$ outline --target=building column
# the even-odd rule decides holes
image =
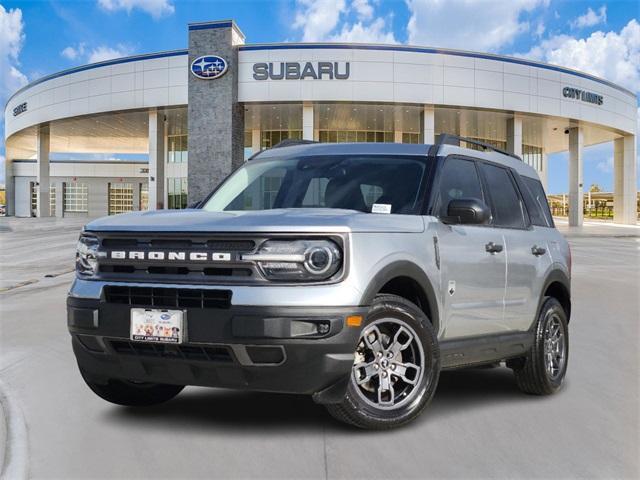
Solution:
[[[149,152],[149,169],[148,178],[149,192],[148,196],[149,200],[149,210],[164,209],[165,207],[164,203],[165,178],[165,154],[164,149],[165,145],[164,136],[165,124],[164,119],[164,115],[155,108],[149,110],[149,134],[148,138]]]
[[[435,143],[435,111],[434,106],[430,105],[424,105],[423,110],[423,144],[431,144]]]
[[[542,154],[541,170],[539,173],[540,179],[545,191],[547,191],[548,185],[548,155],[547,153],[543,151]]]
[[[403,139],[403,132],[400,130],[394,130],[394,143],[402,143]]]
[[[584,195],[583,188],[583,129],[580,127],[574,127],[569,129],[569,226],[582,226],[583,222],[583,199]]]
[[[15,179],[13,175],[13,164],[12,159],[9,158],[9,153],[10,152],[6,151],[5,166],[5,200],[6,216],[15,216],[15,205],[16,201],[15,196]]]
[[[251,141],[252,155],[253,155],[257,153],[261,150],[261,130],[259,129],[253,129],[252,132],[252,143]]]
[[[48,124],[38,125],[37,132],[37,165],[36,180],[37,184],[36,189],[37,194],[36,213],[37,217],[50,217],[50,128]]]
[[[513,118],[507,119],[507,150],[508,152],[522,157],[522,120],[521,116],[514,114]]]
[[[637,221],[637,192],[636,137],[633,135],[628,135],[614,140],[614,221],[618,223],[629,224],[635,224]]]
[[[314,141],[314,108],[313,103],[309,102],[304,102],[302,116],[303,134],[302,139]]]

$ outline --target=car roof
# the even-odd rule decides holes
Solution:
[[[263,150],[253,156],[252,160],[264,160],[272,158],[290,159],[308,156],[331,155],[397,155],[426,157],[433,146],[432,144],[373,143],[360,142],[358,143],[300,143]],[[476,158],[500,164],[512,168],[521,175],[538,179],[537,171],[516,157],[489,150],[483,151],[461,147],[449,144],[440,144],[438,151],[438,156],[446,156],[454,154]]]

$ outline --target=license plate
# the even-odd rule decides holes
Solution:
[[[150,309],[139,308],[131,308],[130,339],[135,341],[178,344],[182,343],[183,335],[183,322],[184,312],[180,310]]]

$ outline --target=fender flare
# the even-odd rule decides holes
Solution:
[[[369,306],[382,287],[391,280],[398,277],[406,277],[411,279],[417,283],[422,290],[428,302],[428,317],[437,333],[439,330],[440,322],[438,298],[431,282],[428,276],[420,267],[409,261],[396,261],[385,266],[374,275],[361,298],[360,303],[361,306]]]
[[[545,297],[543,295],[552,283],[560,283],[566,290],[568,297],[568,303],[566,311],[568,321],[570,320],[571,312],[571,283],[570,279],[564,271],[558,268],[556,268],[551,270],[545,279],[541,291],[541,293],[536,311],[536,316],[533,321],[533,326],[538,319]]]

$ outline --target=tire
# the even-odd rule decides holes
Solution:
[[[163,403],[175,397],[183,390],[184,386],[163,384],[143,383],[136,383],[124,380],[113,379],[109,379],[105,382],[101,383],[94,382],[86,373],[81,370],[82,377],[90,389],[98,396],[107,401],[118,405],[129,406],[149,406]]]
[[[526,393],[536,395],[546,395],[553,394],[561,388],[567,369],[569,354],[569,338],[568,325],[566,313],[557,299],[547,296],[544,301],[536,323],[534,343],[527,356],[519,361],[513,362],[512,366],[519,389]],[[560,334],[561,342],[556,339],[555,343],[550,340],[556,330]],[[545,347],[546,342],[552,342],[547,344],[547,351]]]
[[[437,386],[440,370],[440,356],[437,337],[431,322],[417,306],[401,297],[393,295],[379,295],[374,300],[367,316],[356,351],[356,357],[345,397],[341,403],[325,405],[330,414],[339,421],[364,429],[391,429],[405,424],[418,417],[432,399]]]

